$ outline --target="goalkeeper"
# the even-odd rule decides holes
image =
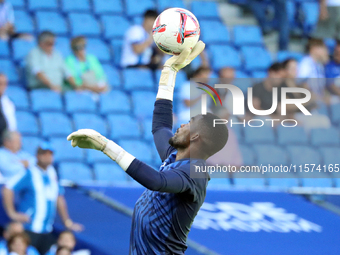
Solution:
[[[197,165],[201,167],[205,167],[205,160],[223,148],[228,138],[228,131],[226,125],[218,125],[213,128],[213,120],[219,118],[210,113],[193,117],[189,123],[182,124],[175,134],[172,133],[172,102],[176,75],[179,70],[187,65],[204,50],[205,44],[199,41],[193,49],[185,49],[180,55],[171,57],[165,64],[161,74],[153,115],[152,131],[157,150],[163,163],[157,171],[134,157],[114,142],[107,139],[94,130],[86,129],[79,130],[69,135],[67,139],[72,141],[72,146],[100,150],[116,162],[128,174],[139,183],[147,188],[136,203],[133,215],[130,242],[130,254],[142,255],[175,254],[183,254],[187,248],[186,239],[195,217],[204,201],[209,177],[208,173],[201,173],[200,178],[190,178],[190,166]]]

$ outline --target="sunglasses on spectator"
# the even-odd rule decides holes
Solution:
[[[84,50],[86,48],[86,44],[82,44],[80,45],[75,45],[73,49],[76,51]]]

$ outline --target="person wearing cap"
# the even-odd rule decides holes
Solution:
[[[63,195],[64,191],[58,182],[56,171],[52,164],[53,162],[53,149],[49,143],[45,142],[38,147],[36,156],[37,160],[36,165],[31,166],[26,170],[10,179],[6,182],[2,192],[3,198],[4,208],[7,214],[12,221],[22,222],[26,231],[30,237],[32,245],[37,248],[40,254],[45,254],[56,241],[52,233],[52,229],[57,209],[65,226],[69,229],[75,231],[80,231],[83,229],[82,225],[75,223],[70,219],[67,208],[66,201]],[[18,199],[19,202],[16,209],[13,201]]]
[[[3,147],[0,148],[0,173],[4,178],[5,180],[10,178],[21,172],[25,172],[26,168],[30,166],[30,165],[34,165],[36,161],[34,156],[27,152],[21,149],[21,134],[15,131],[10,131],[8,130],[4,132],[3,139]]]

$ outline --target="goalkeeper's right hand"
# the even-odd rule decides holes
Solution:
[[[173,95],[175,83],[176,75],[178,71],[191,63],[205,48],[205,44],[200,40],[193,49],[187,48],[182,51],[179,55],[172,57],[165,62],[161,75],[159,83],[159,87],[156,99],[165,99],[173,101]]]

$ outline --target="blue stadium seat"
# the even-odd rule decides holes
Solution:
[[[268,180],[268,184],[270,187],[281,188],[285,188],[298,187],[299,185],[299,179],[295,178],[269,178]]]
[[[95,112],[97,108],[96,103],[93,98],[91,94],[86,92],[80,92],[70,91],[66,93],[65,94],[65,98],[66,110],[68,113],[85,112]]]
[[[6,58],[10,56],[10,53],[8,43],[7,41],[0,40],[0,57],[2,58]]]
[[[119,71],[110,64],[106,64],[102,65],[103,68],[107,78],[107,81],[110,87],[112,88],[116,88],[121,87],[121,79]]]
[[[241,51],[243,55],[245,63],[245,68],[247,71],[258,70],[265,70],[271,65],[272,61],[271,57],[268,51],[265,49],[261,47],[253,46],[245,46],[241,48]]]
[[[265,71],[254,71],[251,73],[251,77],[252,77],[254,81],[259,82],[260,82],[266,78],[268,77],[268,73]]]
[[[304,55],[302,53],[290,51],[279,51],[277,54],[277,60],[278,62],[282,62],[286,60],[291,58],[296,60],[299,61],[303,58]]]
[[[210,19],[214,18],[218,19],[219,17],[218,6],[216,2],[212,1],[193,1],[191,5],[191,12],[194,13],[198,20],[203,19],[201,18]]]
[[[121,0],[94,0],[93,2],[94,8],[94,12],[97,14],[109,13],[113,13],[122,14],[123,12],[123,5]]]
[[[141,91],[137,91],[132,93],[132,97],[133,109],[135,115],[139,118],[144,118],[151,117],[153,113],[154,105],[154,101],[157,95],[153,92]]]
[[[87,52],[94,55],[102,62],[109,62],[111,59],[111,53],[109,48],[106,44],[106,43],[99,39],[92,38],[88,38],[90,39],[87,39]]]
[[[112,139],[133,138],[139,138],[141,135],[141,131],[140,126],[137,120],[129,115],[121,115],[111,114],[107,117],[110,128],[110,138]]]
[[[18,127],[17,127],[19,132],[24,135],[38,135],[39,131],[39,128],[38,123],[36,118],[32,113],[28,112],[21,111],[17,111],[16,113],[16,117],[18,121],[17,123]]]
[[[54,158],[56,163],[59,163],[63,161],[82,162],[84,161],[85,151],[84,149],[81,149],[77,147],[73,148],[71,144],[71,142],[66,140],[65,137],[61,137],[63,138],[51,138],[50,141],[53,148],[55,150],[54,154]]]
[[[75,11],[76,12],[89,12],[90,10],[90,5],[89,0],[62,0],[61,3],[61,8],[63,12],[71,12]]]
[[[73,115],[73,119],[75,127],[76,130],[81,129],[93,129],[105,136],[109,135],[108,134],[108,128],[107,124],[99,115],[95,114],[82,113],[78,113]]]
[[[121,56],[123,41],[122,39],[113,39],[115,40],[111,40],[111,47],[113,54],[114,63],[116,66],[120,66],[121,60]]]
[[[46,30],[51,31],[58,35],[64,35],[68,33],[68,27],[65,18],[60,15],[59,13],[55,12],[54,12],[41,11],[36,13],[36,17],[37,29],[39,33]]]
[[[304,2],[301,4],[301,8],[300,8],[304,16],[303,25],[303,29],[305,34],[308,34],[312,32],[316,26],[318,22],[319,16],[319,4],[316,0],[315,2]]]
[[[72,181],[76,183],[83,182],[89,182],[93,181],[93,174],[90,168],[86,165],[82,163],[66,162],[60,164],[58,168],[59,176],[60,180],[67,180]]]
[[[80,35],[87,36],[99,36],[101,32],[100,26],[98,21],[91,15],[90,14],[78,13],[70,13],[69,15],[69,19],[71,30],[72,36],[82,36]]]
[[[250,146],[244,145],[240,145],[239,147],[242,155],[243,163],[243,164],[247,166],[248,165],[250,166],[255,164],[255,155],[254,151]]]
[[[11,83],[15,83],[19,81],[19,77],[18,72],[15,66],[11,61],[7,60],[1,60],[0,58],[0,72],[5,73],[7,77],[9,82]]]
[[[331,164],[339,164],[340,154],[340,148],[332,147],[321,147],[320,150],[322,156],[323,162],[323,164],[328,166]]]
[[[86,157],[87,163],[91,164],[100,163],[110,163],[112,162],[111,158],[110,158],[106,155],[100,151],[94,150],[87,150],[87,155]]]
[[[126,18],[122,16],[104,15],[101,18],[102,24],[104,28],[104,36],[106,39],[119,38],[123,38],[125,34],[126,30],[127,31],[131,24],[130,23]],[[111,24],[115,24],[114,26]]]
[[[261,29],[257,26],[250,26],[241,25],[237,26],[234,26],[233,30],[234,40],[235,45],[239,46],[250,45],[263,45],[263,41]]]
[[[337,124],[335,125],[339,125],[340,123],[340,105],[339,103],[337,104],[332,104],[330,107],[331,117],[332,123]]]
[[[283,166],[287,165],[287,155],[283,148],[278,146],[272,145],[255,145],[254,148],[255,152],[257,156],[257,165],[266,165],[277,166],[282,164]]]
[[[263,177],[263,175],[257,173],[253,173],[249,172],[250,173],[244,173],[238,172],[234,174],[233,175],[234,187],[245,189],[243,188],[263,188],[265,184],[265,180]]]
[[[130,113],[131,111],[131,104],[129,96],[124,92],[123,91],[115,90],[110,91],[110,92],[103,94],[100,95],[100,113],[102,114],[115,113]]]
[[[240,88],[246,96],[248,88],[253,86],[253,79],[244,72],[239,70],[236,70],[235,75],[236,79],[233,81],[233,85],[234,85]]]
[[[218,70],[223,67],[227,67],[240,68],[241,66],[241,58],[239,52],[234,48],[230,46],[226,45],[213,45],[209,48],[210,58],[210,62],[212,66],[215,70]],[[227,56],[229,57],[224,57]]]
[[[220,189],[229,188],[231,186],[230,179],[226,178],[211,178],[209,182],[208,183],[208,188],[207,186],[208,190],[210,188]]]
[[[310,164],[315,164],[317,165],[321,163],[321,161],[320,154],[314,149],[307,146],[287,146],[287,151],[289,155],[290,159],[290,163],[297,166],[299,165],[303,165],[307,163]]]
[[[101,182],[108,184],[116,183],[121,184],[127,181],[128,181],[128,177],[126,174],[117,164],[113,163],[99,163],[94,165],[95,180]]]
[[[154,89],[154,84],[153,75],[151,71],[152,70],[147,69],[135,68],[129,68],[124,70],[123,69],[122,75],[123,73],[124,84],[124,88],[128,90],[141,89],[150,89],[148,90]]]
[[[70,39],[67,37],[56,37],[55,43],[55,47],[63,56],[65,58],[72,54],[70,42]]]
[[[340,144],[339,130],[333,127],[332,127],[328,129],[321,128],[313,129],[311,131],[311,144],[314,146],[320,146],[331,145],[336,146]]]
[[[19,39],[15,39],[17,40],[14,40],[12,45],[13,49],[13,56],[14,60],[19,61],[25,58],[32,49],[36,46],[36,42],[34,41],[30,41]]]
[[[214,20],[210,21],[204,20],[200,22],[201,33],[202,39],[205,43],[209,45],[215,43],[226,44],[230,42],[230,37],[229,32],[227,28],[222,22]]]
[[[37,149],[43,141],[40,137],[30,136],[23,136],[22,139],[22,150],[27,152],[31,154],[32,155],[36,155]]]
[[[142,0],[144,1],[136,0],[126,0],[125,3],[126,8],[126,12],[127,16],[131,17],[138,16],[142,16],[146,10],[151,9],[155,9],[155,5],[153,0]]]
[[[166,9],[171,8],[177,7],[180,8],[186,8],[184,4],[183,0],[158,0],[157,3],[157,9],[159,13],[160,13]]]
[[[152,118],[148,118],[143,120],[143,130],[144,136],[143,134],[145,140],[151,141],[153,142],[152,125]]]
[[[33,90],[30,94],[32,105],[32,110],[36,112],[47,111],[62,111],[63,109],[62,102],[60,94],[55,92],[48,89],[36,89],[38,90]]]
[[[20,10],[16,10],[14,11],[15,19],[15,24],[16,32],[21,33],[31,33],[31,34],[35,32],[35,29],[33,21],[30,15],[24,11]]]
[[[119,145],[120,143],[120,146],[133,155],[138,159],[146,163],[151,163],[154,157],[155,156],[151,153],[153,152],[150,146],[145,142],[138,140],[120,140]]]
[[[51,112],[46,112],[44,113],[40,113],[40,123],[42,131],[42,136],[46,137],[55,136],[63,136],[64,138],[68,136],[73,130],[71,122],[67,116],[65,114],[56,112],[50,113]]]
[[[278,143],[281,145],[295,144],[302,145],[308,144],[308,137],[303,127],[297,126],[293,128],[287,128],[280,126],[277,129],[278,139]]]
[[[13,7],[17,9],[18,8],[25,8],[25,0],[10,0],[9,2],[11,3]]]
[[[50,9],[57,9],[58,7],[58,1],[56,0],[43,0],[45,1],[37,0],[28,0],[28,9],[31,11],[43,10]]]
[[[29,108],[29,104],[28,97],[26,92],[23,88],[15,86],[9,86],[6,91],[6,93],[13,102],[16,107],[16,110],[28,110]]]
[[[272,127],[268,126],[256,127],[251,127],[247,126],[244,128],[244,132],[245,142],[249,144],[262,143],[274,143],[275,141],[274,130]],[[251,125],[255,125],[255,122],[251,124]]]
[[[327,187],[331,187],[333,186],[332,179],[330,178],[302,178],[301,181],[303,187],[312,187],[316,188],[317,187],[322,187],[326,188]]]

